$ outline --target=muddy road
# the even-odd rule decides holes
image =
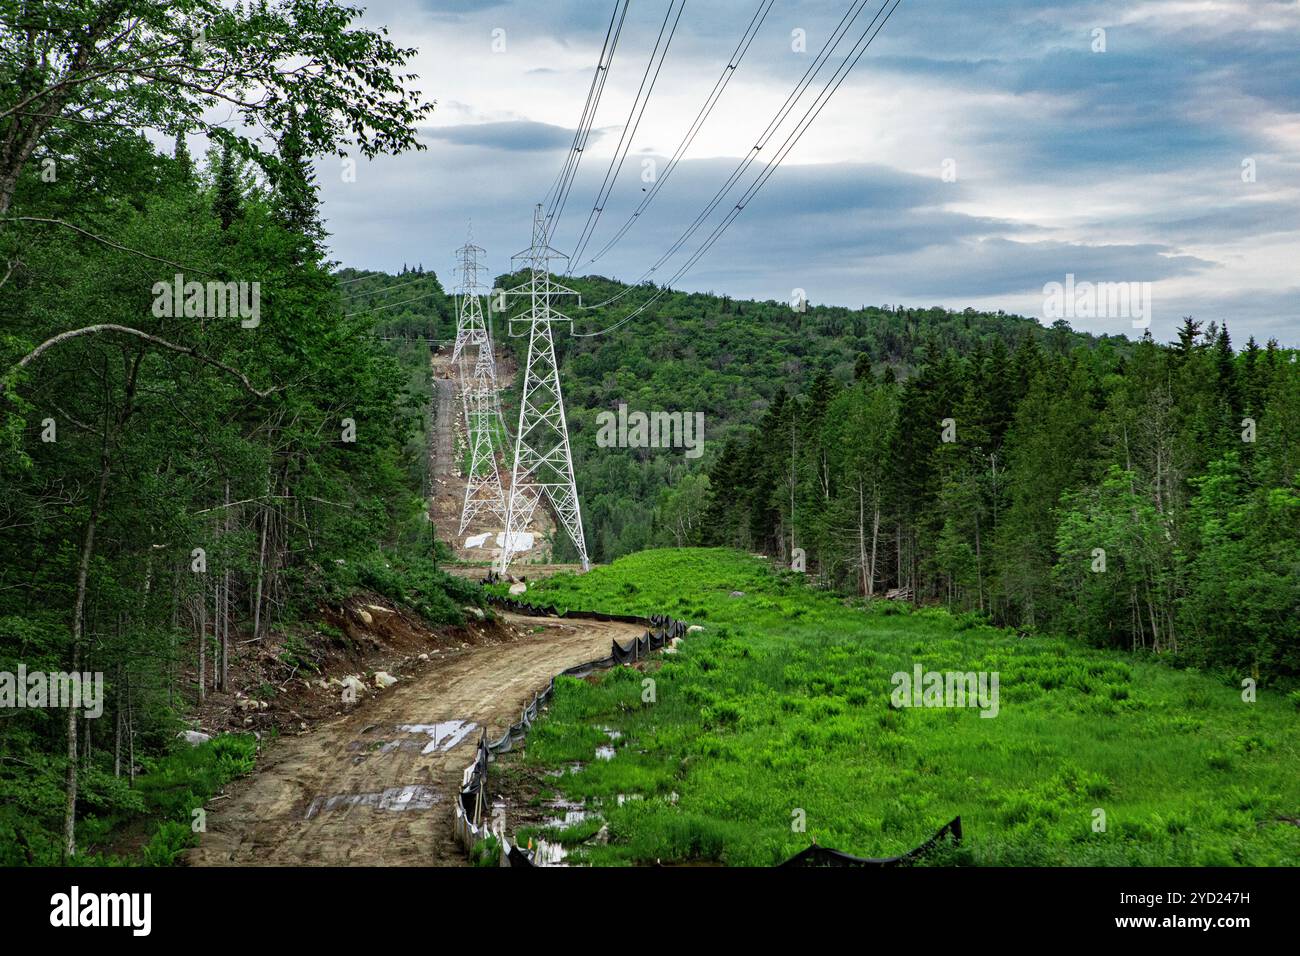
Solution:
[[[235,782],[207,806],[207,831],[187,857],[189,865],[304,865],[463,866],[467,861],[452,837],[454,803],[464,768],[471,762],[482,726],[495,738],[517,717],[522,706],[559,670],[607,654],[612,638],[625,642],[641,633],[635,626],[615,623],[504,615],[524,632],[516,641],[465,649],[448,656],[419,676],[363,698],[347,714],[319,724],[309,733],[268,743],[253,775]]]

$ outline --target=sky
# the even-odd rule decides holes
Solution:
[[[788,300],[798,288],[812,304],[1001,309],[1051,322],[1050,283],[1147,283],[1151,333],[1167,342],[1184,315],[1228,324],[1238,348],[1251,336],[1300,346],[1300,3],[1277,0],[1142,0],[1060,3],[1047,0],[904,0],[806,132],[732,225],[674,288]],[[428,149],[358,163],[353,182],[334,156],[316,166],[332,256],[346,266],[394,271],[419,262],[450,282],[455,250],[471,232],[494,276],[529,244],[532,213],[561,170],[582,111],[614,6],[613,0],[379,0],[366,6],[363,23],[386,26],[395,42],[418,49],[411,62],[420,90],[438,106],[419,136]],[[662,173],[728,62],[761,0],[688,0],[623,165],[574,271],[636,282],[671,247],[748,155],[851,5],[849,0],[776,0],[705,125],[652,203],[620,240],[594,260],[644,196],[645,176]],[[632,0],[568,204],[555,225],[552,246],[573,254],[618,146],[671,0]],[[705,227],[648,278],[668,281],[770,159],[880,6],[870,0],[839,50]],[[1132,313],[1068,318],[1076,330],[1137,336]]]

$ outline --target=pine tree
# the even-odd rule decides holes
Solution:
[[[1179,339],[1173,346],[1174,366],[1179,367],[1185,363],[1189,357],[1202,348],[1197,341],[1200,336],[1201,324],[1189,316],[1185,316],[1177,334]]]
[[[296,111],[290,111],[286,129],[279,142],[279,166],[275,173],[272,207],[277,220],[290,231],[304,238],[311,250],[316,251],[324,234],[318,211],[317,187],[301,128],[301,121]]]
[[[229,144],[224,144],[221,150],[214,185],[213,213],[219,220],[222,231],[228,230],[234,221],[242,217],[242,198],[235,158]]]
[[[194,181],[194,165],[186,141],[185,134],[182,130],[176,134],[173,153],[173,157],[176,162],[178,172],[183,182],[188,184]]]

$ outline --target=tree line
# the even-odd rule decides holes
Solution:
[[[330,3],[104,0],[78,5],[38,2],[0,5],[0,671],[103,673],[104,715],[92,720],[80,708],[16,710],[0,716],[0,863],[72,861],[101,830],[88,825],[142,805],[131,785],[138,769],[171,750],[187,716],[212,691],[227,691],[233,641],[265,641],[271,629],[310,608],[353,559],[406,536],[428,541],[420,497],[422,397],[406,388],[428,362],[422,351],[414,371],[375,337],[371,314],[347,308],[323,251],[311,157],[329,153],[372,155],[416,148],[415,125],[431,110],[404,70],[409,54],[378,31],[353,26],[359,11]],[[236,313],[232,290],[257,299],[257,319]],[[171,134],[172,156],[158,151],[144,129]],[[188,152],[196,133],[213,145],[202,163]]]
[[[978,341],[965,354],[931,344],[914,372],[901,381],[889,364],[878,374],[865,354],[847,383],[823,369],[803,387],[779,391],[755,428],[728,439],[709,470],[707,494],[690,485],[681,492],[695,502],[689,541],[759,550],[790,563],[799,549],[808,571],[830,585],[867,597],[895,596],[980,613],[1001,624],[1073,634],[1098,645],[1166,654],[1172,659],[1256,677],[1300,674],[1300,364],[1275,341],[1234,351],[1228,326],[1186,318],[1174,343],[1159,345],[1148,334],[1128,349],[1075,347],[1055,352],[1027,334],[1012,351],[1000,336]],[[669,494],[663,516],[683,510]]]

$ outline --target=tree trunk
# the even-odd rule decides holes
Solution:
[[[114,760],[114,777],[120,779],[121,773],[121,751],[124,711],[122,706],[121,683],[121,668],[119,664],[117,668],[116,697]]]
[[[260,639],[261,612],[266,559],[267,540],[269,520],[269,502],[263,506],[262,515],[262,529],[258,569],[253,616],[253,629],[252,640]],[[268,499],[271,491],[271,483],[268,475],[267,490]]]
[[[867,578],[868,588],[867,592],[868,596],[874,596],[874,583],[877,560],[880,521],[881,515],[879,499],[877,496],[873,503],[872,539],[870,557],[870,564]]]
[[[72,621],[71,673],[79,672],[84,616],[88,584],[88,573],[94,549],[97,526],[106,498],[110,467],[107,436],[102,443],[100,472],[96,497],[86,525],[79,561]],[[64,853],[69,860],[76,855],[75,827],[77,794],[77,703],[71,700],[67,713],[67,765],[65,782]]]
[[[200,575],[199,624],[198,699],[201,705],[204,701],[206,690],[206,600],[207,596],[206,583]]]

